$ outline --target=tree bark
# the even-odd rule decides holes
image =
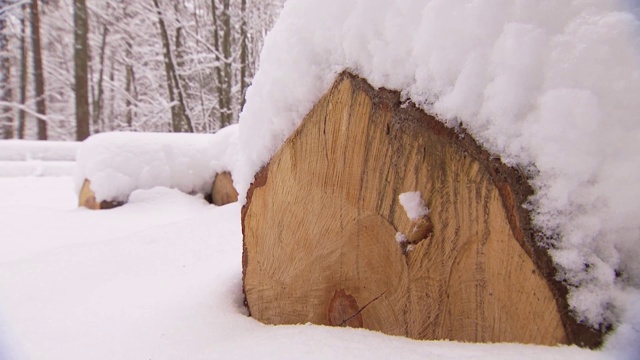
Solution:
[[[126,112],[126,118],[127,126],[130,130],[133,125],[133,106],[134,102],[137,98],[137,94],[135,82],[135,74],[133,65],[128,62],[125,66],[125,84],[126,98],[125,102]],[[130,59],[132,55],[132,46],[130,42],[126,42],[126,50],[127,58]]]
[[[535,240],[528,211],[522,206],[533,191],[523,176],[491,156],[463,131],[456,132],[412,105],[404,106],[398,92],[374,89],[363,80],[344,73],[304,119],[298,129],[257,175],[249,190],[242,212],[243,246],[243,286],[250,315],[269,324],[293,324],[309,322],[326,325],[360,327],[418,339],[443,339],[479,342],[515,342],[551,345],[568,343],[594,347],[602,342],[603,333],[580,324],[569,312],[566,287],[555,279],[555,270],[547,253]],[[430,212],[411,220],[399,201],[399,194],[416,191]]]
[[[99,58],[99,72],[97,82],[97,95],[93,100],[92,123],[95,131],[99,131],[103,130],[102,117],[104,101],[104,80],[105,58],[107,46],[107,38],[109,33],[109,29],[105,23],[102,29]]]
[[[224,80],[221,68],[224,60],[222,56],[222,50],[220,46],[219,33],[220,33],[218,20],[216,0],[211,0],[211,5],[213,28],[213,33],[215,56],[217,63],[215,69],[217,83],[216,86],[216,90],[218,101],[218,111],[219,117],[216,121],[221,128],[225,126],[224,121],[226,119],[224,115],[227,107],[225,100],[224,87]]]
[[[13,120],[14,112],[11,106],[8,105],[13,101],[13,92],[11,86],[11,59],[9,53],[9,39],[7,35],[7,14],[0,14],[0,101],[4,102],[6,105],[0,106],[0,123],[4,140],[14,138]],[[2,7],[8,6],[7,1],[0,1],[1,8]]]
[[[47,123],[43,117],[46,117],[46,101],[44,71],[42,55],[42,50],[40,29],[39,0],[32,0],[30,9],[31,15],[32,49],[33,56],[34,78],[36,102],[36,112],[41,116],[37,121],[37,136],[38,140],[47,140]]]
[[[109,119],[114,119],[116,115],[116,109],[115,111],[116,103],[116,90],[114,86],[110,86],[109,99]],[[110,59],[109,80],[110,84],[115,84],[116,64],[117,62],[114,55],[111,53]],[[109,131],[113,131],[116,129],[115,124],[110,120],[108,124],[104,122],[104,116],[102,122],[102,127]]]
[[[246,16],[247,18],[246,4],[246,0],[241,0],[241,20],[240,35],[241,39],[240,50],[240,88],[241,104],[240,108],[242,109],[245,104],[245,97],[247,86],[247,77],[248,75],[247,70],[249,66],[248,62],[248,58],[247,29],[246,30],[247,23]]]
[[[133,46],[130,38],[125,39],[125,53],[126,57],[125,68],[125,90],[126,94],[125,101],[126,114],[125,116],[127,127],[128,129],[132,129],[133,125],[134,110],[133,112],[134,103],[137,102],[137,98],[136,79],[134,67],[132,62],[133,54]],[[123,13],[124,19],[128,21],[130,16],[125,5],[123,8]]]
[[[25,135],[25,131],[26,113],[23,109],[26,103],[27,90],[28,72],[27,34],[26,19],[28,15],[28,5],[24,4],[22,7],[22,16],[20,20],[21,31],[20,42],[20,73],[19,96],[19,103],[21,107],[18,111],[18,118],[17,133],[19,139],[24,139]]]
[[[185,127],[187,128],[182,131],[194,132],[193,124],[187,108],[186,97],[186,93],[188,90],[188,82],[183,76],[179,75],[178,70],[184,66],[184,60],[182,40],[182,25],[180,22],[176,29],[175,39],[176,59],[172,74],[174,83],[176,84],[177,91]],[[178,12],[178,7],[176,3],[176,12]]]
[[[76,141],[82,141],[90,136],[89,86],[88,88],[88,61],[89,56],[88,41],[88,18],[86,4],[85,0],[74,0],[74,47],[75,99],[76,121]]]
[[[193,127],[190,119],[186,111],[186,107],[180,86],[171,52],[171,46],[168,34],[160,6],[158,0],[153,0],[157,12],[158,20],[164,52],[165,74],[166,75],[169,100],[173,104],[171,109],[172,119],[172,132],[181,132],[186,131],[193,132]],[[178,104],[174,104],[176,101],[176,92],[178,97]]]
[[[223,81],[222,88],[225,107],[222,112],[221,121],[221,127],[224,127],[232,123],[233,114],[232,103],[232,70],[231,47],[231,34],[232,30],[231,26],[230,17],[229,0],[223,0],[222,24],[223,28],[223,38],[222,42],[223,60]]]

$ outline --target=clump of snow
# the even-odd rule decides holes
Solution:
[[[101,133],[90,137],[83,142],[77,152],[76,191],[80,190],[84,179],[89,179],[97,201],[108,200],[126,201],[130,193],[137,189],[148,189],[158,186],[175,188],[186,193],[196,193],[205,194],[210,192],[213,181],[217,173],[227,171],[234,173],[238,151],[238,125],[233,125],[222,129],[214,134],[160,133],[145,133],[123,132]]]
[[[265,41],[259,70],[247,92],[247,102],[239,120],[242,164],[235,182],[242,197],[257,171],[266,164],[340,72],[348,70],[366,78],[373,86],[399,90],[410,100],[451,127],[464,126],[483,146],[507,163],[527,171],[537,192],[530,200],[534,215],[534,225],[545,233],[561,279],[570,286],[569,306],[582,321],[591,325],[619,322],[625,307],[625,293],[640,286],[640,180],[640,100],[640,30],[638,2],[621,0],[521,1],[490,0],[482,1],[444,0],[394,2],[383,0],[300,0],[287,2],[276,25]]]
[[[400,204],[402,205],[407,215],[410,220],[415,221],[428,214],[429,212],[428,208],[424,204],[421,197],[421,191],[415,192],[407,192],[403,193],[398,196]]]
[[[622,318],[621,324],[609,338],[606,344],[605,350],[619,360],[635,360],[640,359],[640,342],[637,340],[640,339],[640,291],[630,291],[626,294],[625,299],[627,306]]]
[[[407,242],[408,241],[406,236],[402,233],[401,232],[397,232],[395,238],[396,242],[400,243],[398,244],[403,244]]]

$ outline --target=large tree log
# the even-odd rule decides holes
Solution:
[[[603,335],[580,324],[569,314],[565,287],[554,279],[555,272],[546,251],[535,242],[528,212],[521,206],[532,191],[526,180],[515,170],[494,159],[463,131],[454,131],[412,105],[403,105],[397,92],[374,89],[363,80],[348,74],[342,74],[327,94],[321,98],[296,131],[258,174],[248,193],[242,216],[244,241],[243,262],[243,281],[246,300],[251,316],[263,322],[274,324],[312,323],[329,325],[361,327],[419,339],[447,339],[463,341],[598,345]],[[397,199],[401,193],[419,191],[431,213],[413,223]],[[409,241],[397,243],[398,233]]]

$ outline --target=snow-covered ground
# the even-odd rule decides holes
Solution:
[[[44,176],[62,176],[72,174],[75,168],[75,162],[76,152],[80,144],[79,142],[45,141],[47,142],[24,140],[5,140],[0,142],[0,177]]]
[[[511,344],[466,344],[442,341],[416,341],[368,331],[307,325],[289,326],[266,326],[248,317],[242,304],[240,207],[237,203],[216,208],[200,198],[165,188],[134,191],[126,205],[112,210],[94,211],[76,208],[73,179],[69,177],[0,177],[0,347],[0,359],[263,359],[267,358],[376,359],[400,358],[407,359],[613,359],[617,354],[569,347],[546,347]]]

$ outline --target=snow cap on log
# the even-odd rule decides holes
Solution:
[[[210,194],[217,174],[227,172],[234,173],[238,154],[238,125],[230,125],[213,134],[169,133],[149,133],[117,132],[96,134],[81,143],[77,153],[76,190],[80,193],[81,188],[86,185],[85,180],[89,180],[96,202],[109,201],[119,203],[125,202],[132,191],[139,189],[147,189],[157,186],[175,188],[186,193]]]
[[[413,192],[406,192],[399,195],[398,198],[400,203],[403,207],[406,213],[408,218],[413,221],[417,221],[421,217],[428,215],[429,210],[424,204],[421,198],[421,192],[417,191]]]

